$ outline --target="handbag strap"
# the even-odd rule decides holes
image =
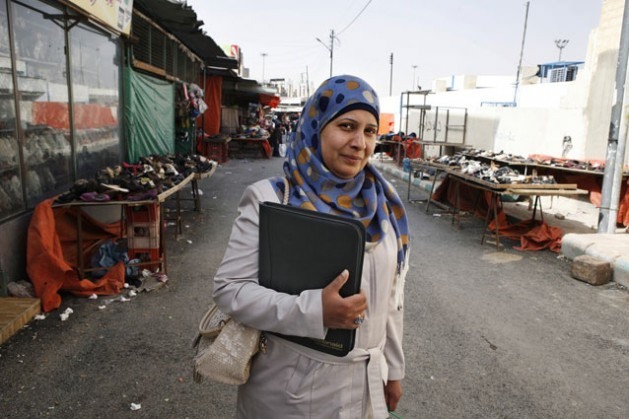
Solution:
[[[284,187],[284,194],[282,202],[283,205],[287,205],[289,200],[290,195],[289,190],[289,182],[286,176],[283,177]]]

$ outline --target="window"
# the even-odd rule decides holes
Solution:
[[[121,164],[121,153],[119,135],[119,100],[120,52],[119,41],[86,24],[79,24],[69,10],[62,11],[56,3],[33,0],[0,0],[0,221],[34,207],[43,200],[68,190],[77,177],[92,178],[99,168]],[[66,46],[66,27],[70,42]],[[71,79],[72,89],[67,85]],[[69,61],[66,51],[71,53]],[[68,62],[72,67],[68,73]],[[8,30],[10,21],[12,33]]]
[[[72,54],[73,109],[74,115],[75,141],[77,156],[77,178],[93,178],[96,168],[119,165],[121,161],[121,152],[118,132],[119,124],[119,58],[117,42],[97,31],[83,25],[77,25],[70,30],[70,43]]]
[[[0,0],[0,219],[4,218],[25,209],[20,169],[17,134],[16,129],[16,120],[12,68],[9,45],[9,38],[6,0]],[[25,73],[25,62],[18,62],[18,73]]]
[[[37,1],[12,2],[14,32],[13,37],[16,63],[23,71],[19,72],[17,77],[20,124],[20,141],[23,145],[24,179],[27,207],[33,207],[43,199],[62,192],[68,188],[72,177],[72,171],[69,120],[64,30],[52,20],[51,16],[59,15],[59,10]]]

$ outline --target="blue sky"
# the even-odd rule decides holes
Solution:
[[[316,86],[330,75],[329,50],[315,39],[320,38],[329,48],[329,36],[332,29],[339,35],[334,45],[333,74],[349,73],[363,77],[383,96],[389,95],[391,70],[390,56],[393,52],[392,92],[394,97],[418,84],[429,89],[434,78],[463,74],[490,75],[515,75],[520,54],[526,10],[526,0],[348,0],[287,1],[221,0],[186,0],[205,24],[202,29],[220,45],[237,44],[243,50],[245,66],[250,68],[250,77],[258,80],[276,78],[297,80],[307,77]],[[556,38],[570,40],[562,52],[562,60],[584,61],[586,57],[588,41],[591,31],[598,26],[602,0],[530,0],[523,60],[523,66],[556,61],[560,52],[555,43]],[[350,22],[368,5],[357,19]]]

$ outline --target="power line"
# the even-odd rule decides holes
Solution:
[[[369,5],[372,1],[373,0],[369,0],[365,6],[362,9],[348,25],[337,33],[336,36],[340,35],[352,25],[364,11]]]

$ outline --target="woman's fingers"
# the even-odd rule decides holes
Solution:
[[[367,302],[366,297],[363,291],[357,294],[344,298],[340,294],[340,290],[347,280],[349,273],[345,270],[327,286],[323,289],[322,293],[323,315],[324,325],[329,328],[344,329],[354,329],[360,326],[364,320],[364,316],[367,309]]]

